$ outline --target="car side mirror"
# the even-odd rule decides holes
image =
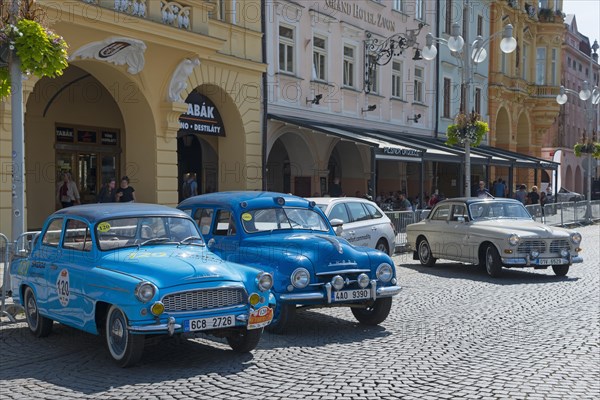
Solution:
[[[337,236],[341,236],[341,235],[343,231],[343,221],[340,219],[331,219],[330,222],[335,231]]]
[[[207,243],[207,247],[210,249],[212,249],[215,245],[216,242],[214,238],[211,238]]]

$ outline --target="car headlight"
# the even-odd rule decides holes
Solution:
[[[257,277],[257,284],[260,290],[262,291],[266,291],[270,289],[273,285],[273,278],[270,273],[261,272]]]
[[[370,280],[368,275],[363,273],[361,273],[357,278],[357,282],[359,287],[362,288],[366,288],[369,284]]]
[[[508,239],[509,244],[513,246],[517,246],[520,241],[520,237],[516,234],[512,234]]]
[[[342,276],[338,275],[337,275],[333,277],[331,283],[332,287],[336,290],[339,290],[343,288],[344,286],[344,280]]]
[[[308,270],[304,268],[296,268],[298,269],[294,270],[291,276],[291,282],[294,287],[300,289],[304,288],[309,284],[310,280],[310,274]]]
[[[388,282],[392,279],[393,275],[393,271],[392,267],[388,264],[387,263],[383,263],[377,268],[376,275],[379,280],[383,282]]]
[[[579,232],[575,232],[571,234],[570,238],[573,243],[577,245],[581,242],[582,238],[581,234],[577,233]]]
[[[138,284],[135,289],[135,295],[137,299],[144,303],[149,302],[153,298],[157,291],[156,286],[149,282],[145,281]]]

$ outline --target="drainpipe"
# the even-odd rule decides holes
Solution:
[[[262,104],[262,142],[261,147],[262,157],[262,190],[267,190],[267,128],[267,118],[268,92],[267,71],[262,73],[262,95],[263,99]],[[266,2],[261,0],[261,21],[262,41],[261,39],[262,47],[262,62],[267,66],[267,57],[266,22],[267,18],[266,13]]]
[[[435,58],[435,88],[436,96],[434,116],[435,116],[434,135],[435,140],[438,138],[439,122],[439,89],[439,82],[440,60],[441,56]],[[438,7],[436,7],[436,28],[435,36],[440,38],[440,31],[439,27],[440,23],[440,5],[438,2]],[[420,194],[423,196],[423,193]]]

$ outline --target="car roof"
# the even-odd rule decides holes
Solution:
[[[456,202],[461,202],[469,204],[478,203],[483,203],[500,202],[498,201],[507,202],[511,202],[515,203],[522,204],[519,200],[508,198],[489,198],[467,197],[459,197],[457,198],[451,198],[440,201],[435,205]]]
[[[226,191],[224,192],[217,192],[190,197],[181,202],[178,206],[180,208],[192,207],[201,204],[215,204],[237,206],[242,202],[246,202],[248,207],[259,208],[271,207],[277,204],[275,199],[280,198],[284,198],[286,206],[298,206],[305,207],[309,204],[307,199],[293,195],[276,192],[264,191]]]
[[[190,217],[184,212],[172,207],[157,204],[137,203],[100,203],[96,204],[90,204],[80,205],[64,208],[53,213],[52,216],[76,216],[84,218],[93,223],[110,217],[116,218],[155,215],[185,217]]]
[[[338,201],[352,201],[369,202],[373,204],[375,204],[370,200],[363,198],[349,196],[351,197],[307,197],[306,199],[310,201],[314,201],[317,204],[322,204],[320,205],[329,204]]]

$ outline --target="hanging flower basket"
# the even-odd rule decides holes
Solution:
[[[583,143],[576,143],[574,146],[574,152],[577,157],[581,157],[583,153],[584,154],[592,154],[592,158],[600,159],[600,143],[593,141],[585,141],[584,139]]]
[[[446,134],[447,134],[447,139],[445,143],[450,146],[460,144],[464,144],[468,140],[471,146],[475,147],[479,145],[485,135],[489,130],[489,125],[485,122],[480,120],[480,115],[474,112],[468,115],[460,112],[456,117],[453,124],[448,126]]]
[[[38,77],[54,77],[62,75],[63,71],[68,65],[67,45],[63,38],[45,28],[36,21],[28,19],[20,19],[16,25],[6,24],[4,29],[0,33],[0,47],[8,46],[10,50],[15,50],[21,64],[21,71],[25,74],[32,74]],[[0,99],[10,95],[11,82],[7,66],[1,66],[0,71]]]

